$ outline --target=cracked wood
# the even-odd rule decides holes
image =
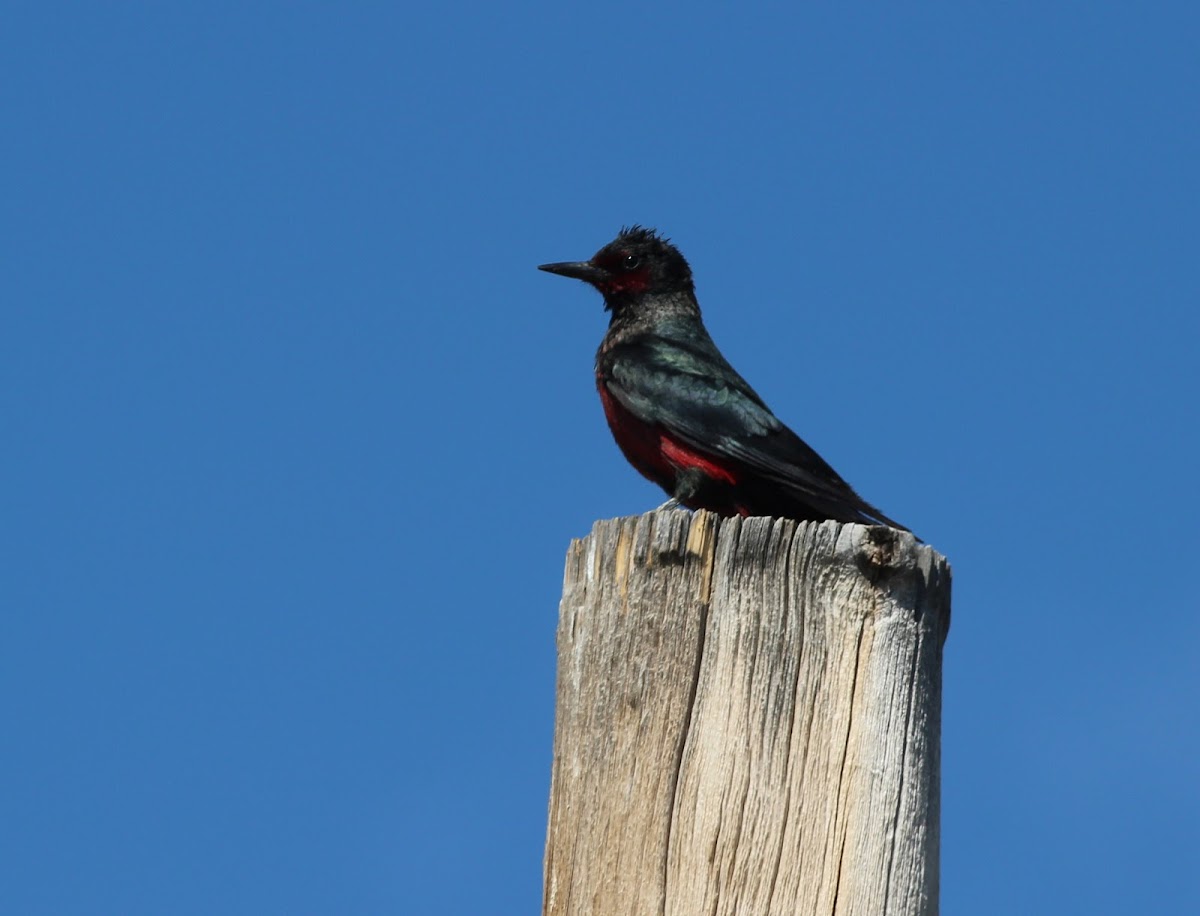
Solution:
[[[558,634],[558,692],[543,911],[550,916],[616,916],[718,914],[932,914],[937,913],[941,656],[949,618],[950,571],[943,558],[905,532],[828,522],[821,524],[667,511],[600,523],[568,551]]]

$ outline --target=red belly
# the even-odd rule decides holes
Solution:
[[[696,468],[713,480],[732,485],[736,483],[736,476],[731,470],[718,464],[693,448],[670,436],[660,427],[642,422],[619,403],[608,390],[603,380],[597,379],[597,386],[608,423],[615,439],[627,459],[642,475],[661,486],[669,493],[674,492],[676,476],[679,471]]]

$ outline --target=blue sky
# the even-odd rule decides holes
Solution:
[[[597,518],[642,512],[663,497],[625,465],[605,428],[591,373],[605,318],[594,292],[534,270],[538,263],[586,257],[632,221],[660,227],[689,256],[712,335],[768,402],[870,500],[912,527],[953,562],[956,594],[944,674],[942,905],[946,914],[1200,912],[1200,766],[1196,532],[1200,164],[1200,8],[1187,3],[862,4],[855,8],[612,3],[588,9],[560,4],[5,4],[1,44],[0,407],[4,430],[0,582],[0,911],[17,914],[530,913],[538,908],[553,721],[554,631],[565,547]]]

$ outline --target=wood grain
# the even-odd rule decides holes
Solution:
[[[941,661],[950,608],[950,572],[944,559],[908,534],[884,528],[663,511],[603,522],[569,548],[560,610],[555,745],[545,868],[544,913],[556,916],[639,916],[643,914],[932,914],[937,912]]]

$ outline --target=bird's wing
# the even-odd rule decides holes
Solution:
[[[608,355],[605,385],[618,402],[644,423],[658,425],[671,436],[702,453],[740,465],[783,489],[798,501],[834,518],[852,517],[865,522],[879,521],[900,527],[858,496],[827,462],[771,413],[762,400],[729,364],[709,340],[684,342],[651,335],[617,345]]]

